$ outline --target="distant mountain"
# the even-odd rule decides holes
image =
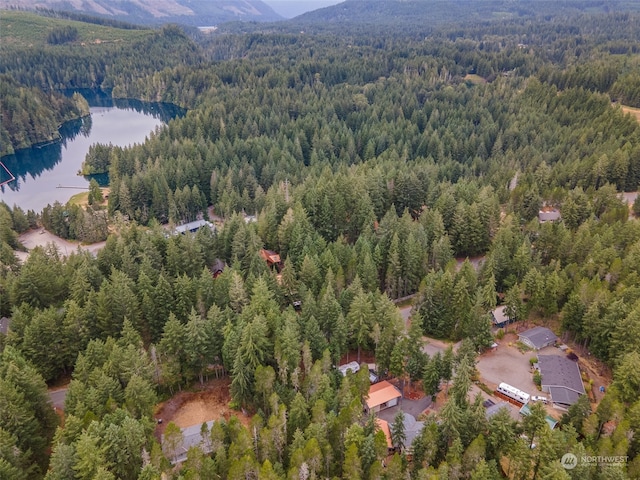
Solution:
[[[482,21],[540,16],[554,16],[569,13],[598,13],[640,10],[640,2],[627,0],[347,0],[342,3],[303,14],[290,21],[298,24],[321,25],[329,29],[331,25],[361,25],[400,26],[404,25],[434,27],[438,25],[474,21]]]
[[[0,0],[0,9],[18,8],[23,9],[33,9],[40,8],[101,16],[138,24],[153,25],[168,23],[177,23],[193,26],[212,26],[231,21],[271,22],[283,19],[273,9],[260,0]]]

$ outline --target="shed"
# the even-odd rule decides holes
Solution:
[[[371,385],[367,399],[365,409],[367,413],[371,412],[375,412],[398,405],[398,402],[402,395],[396,387],[387,381],[384,381]]]
[[[538,355],[538,365],[541,375],[541,387],[544,392],[549,392],[553,403],[557,408],[566,409],[571,405],[577,402],[580,395],[586,394],[579,367],[577,363],[563,356],[557,355]]]
[[[549,425],[550,429],[554,429],[557,425],[559,422],[555,419],[549,415],[546,415],[545,418],[546,423]],[[529,405],[523,405],[519,411],[519,412],[522,416],[526,416],[530,415],[531,411]]]
[[[8,334],[9,329],[11,321],[11,319],[7,317],[3,317],[1,318],[0,319],[0,333],[6,335]]]
[[[554,345],[558,338],[551,330],[545,327],[538,326],[521,333],[518,336],[520,342],[536,350],[538,350],[547,346]]]
[[[385,434],[385,439],[386,437],[388,451],[392,451],[394,448],[392,441],[390,429],[388,422],[382,419],[378,418],[376,418],[376,423],[379,429]]]
[[[507,316],[506,311],[506,305],[501,305],[503,306],[499,306],[491,312],[493,326],[497,328],[503,328],[511,323],[515,322],[515,319],[511,319]]]
[[[216,258],[211,268],[212,274],[214,278],[216,278],[221,275],[226,267],[226,265],[224,261],[218,258]]]

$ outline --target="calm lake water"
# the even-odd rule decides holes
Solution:
[[[53,204],[56,200],[64,204],[75,194],[87,189],[90,178],[81,176],[77,174],[91,145],[98,143],[126,146],[144,142],[146,137],[153,131],[177,116],[182,116],[184,111],[172,105],[142,102],[131,100],[113,100],[103,93],[89,92],[82,92],[89,102],[91,117],[65,124],[60,131],[62,137],[61,141],[48,145],[22,150],[15,155],[2,157],[1,161],[17,179],[0,188],[0,199],[10,206],[19,205],[25,212],[30,209],[39,212],[48,204]],[[0,168],[0,182],[6,179],[6,172]],[[61,186],[75,188],[58,188]]]

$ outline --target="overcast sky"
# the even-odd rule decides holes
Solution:
[[[286,18],[292,18],[308,11],[310,11],[336,4],[341,2],[344,0],[262,0],[267,4],[273,8],[277,13]]]

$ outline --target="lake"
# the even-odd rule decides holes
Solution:
[[[174,105],[142,102],[134,100],[112,99],[103,92],[92,92],[82,91],[90,106],[90,117],[64,124],[60,130],[61,140],[54,143],[19,151],[14,155],[2,157],[1,161],[16,179],[0,188],[0,199],[11,207],[19,205],[25,212],[30,209],[39,213],[48,204],[52,204],[56,201],[66,203],[70,197],[88,188],[90,177],[84,177],[77,174],[91,145],[98,143],[126,146],[144,142],[147,136],[157,128],[161,127],[174,117],[183,115],[184,111]],[[7,180],[7,173],[0,168],[0,182]]]

